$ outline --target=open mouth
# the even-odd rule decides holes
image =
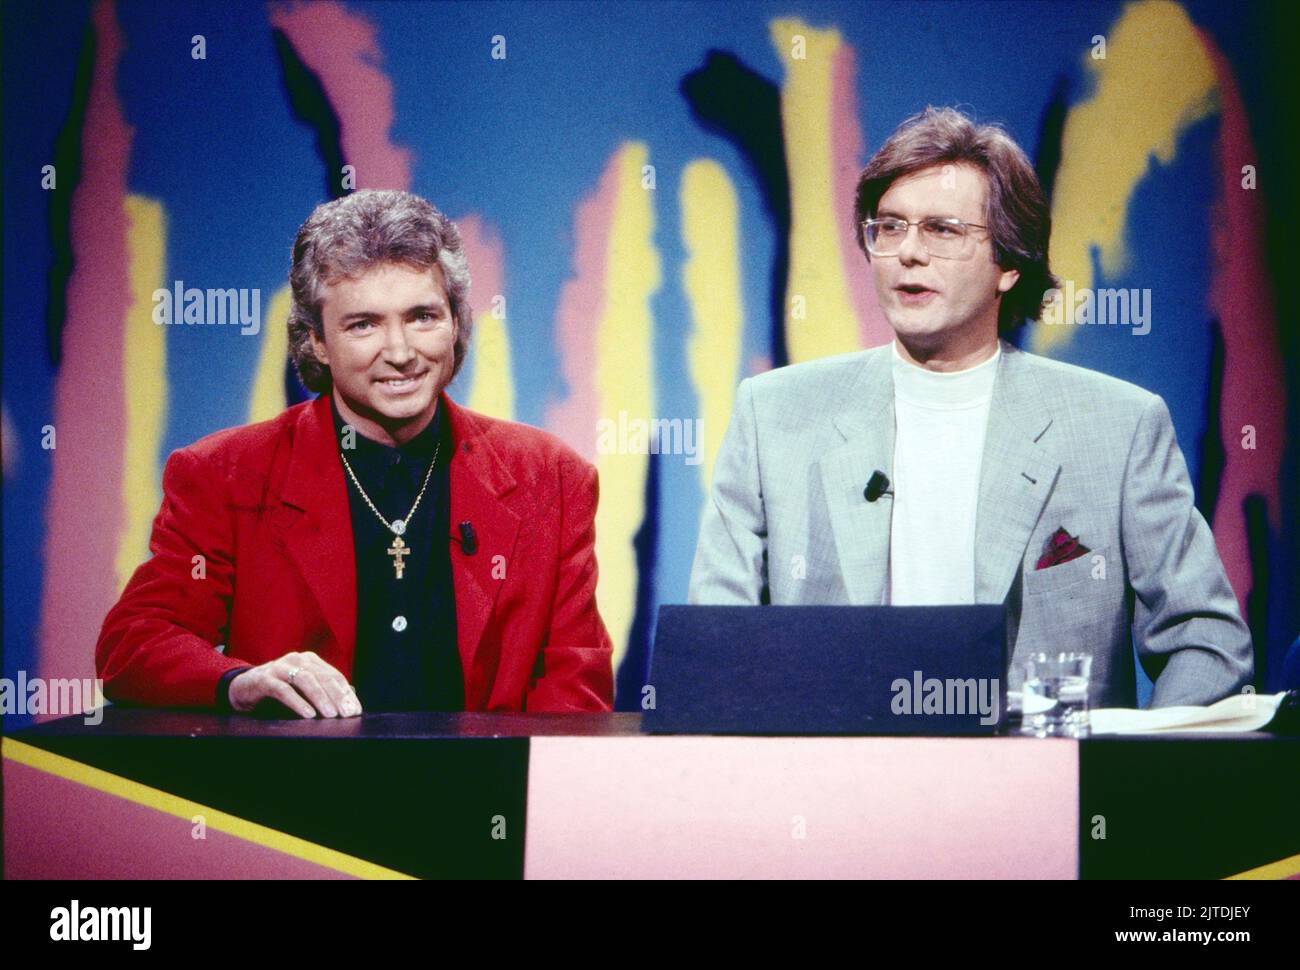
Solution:
[[[906,305],[919,305],[927,302],[936,295],[936,291],[917,284],[906,284],[895,287],[901,302]]]

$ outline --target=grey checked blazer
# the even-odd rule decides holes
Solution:
[[[1252,682],[1253,647],[1206,522],[1193,505],[1193,492],[1167,407],[1159,396],[1107,375],[1022,352],[1004,341],[989,414],[978,492],[974,566],[976,602],[1008,604],[1008,687],[1019,689],[1021,662],[1031,652],[1076,648],[1093,653],[1091,702],[1096,706],[1136,707],[1136,679],[1132,648],[1155,685],[1151,706],[1212,703]],[[717,458],[688,593],[692,604],[881,604],[888,572],[892,497],[866,503],[862,491],[873,469],[892,475],[895,416],[890,346],[773,370],[740,382],[732,418]],[[1080,558],[1042,570],[1034,569],[1051,535],[1061,526],[1092,551]]]

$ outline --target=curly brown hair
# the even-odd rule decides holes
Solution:
[[[373,267],[394,262],[422,270],[438,266],[442,272],[452,313],[458,325],[452,375],[458,373],[469,350],[473,322],[469,299],[470,275],[458,227],[434,206],[418,195],[398,190],[362,190],[318,206],[299,229],[294,242],[290,278],[292,302],[288,320],[288,349],[303,385],[310,391],[325,392],[332,384],[329,368],[315,357],[311,337],[323,338],[321,307],[323,286],[342,279],[355,279]]]

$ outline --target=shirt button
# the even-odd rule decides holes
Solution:
[[[407,626],[407,620],[403,615],[398,615],[393,620],[391,625],[394,630],[398,632],[401,632],[405,630]]]

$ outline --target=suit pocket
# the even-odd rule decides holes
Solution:
[[[1026,567],[1024,579],[1024,591],[1026,596],[1059,591],[1089,581],[1100,583],[1105,581],[1099,576],[1094,578],[1093,571],[1100,565],[1095,558],[1101,556],[1104,560],[1109,560],[1108,547],[1095,549],[1074,560],[1041,570]]]

